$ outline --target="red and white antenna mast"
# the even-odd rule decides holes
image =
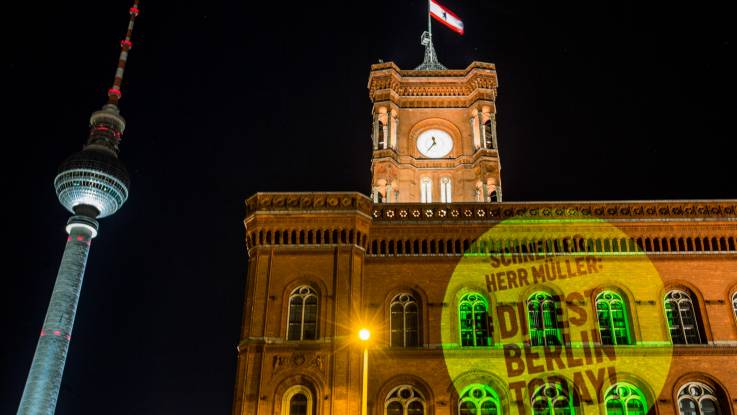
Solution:
[[[121,50],[113,84],[111,88],[108,91],[108,100],[107,104],[117,106],[118,103],[122,95],[121,90],[121,86],[128,55],[132,47],[131,39],[136,17],[138,16],[139,12],[138,5],[140,0],[134,0],[134,4],[129,10],[130,18],[125,38],[120,42]]]

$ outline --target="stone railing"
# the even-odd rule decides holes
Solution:
[[[497,221],[512,218],[553,219],[594,218],[613,220],[656,220],[702,218],[733,220],[737,221],[737,200],[675,200],[671,201],[587,201],[565,202],[525,202],[426,204],[419,203],[407,204],[400,203],[372,204],[371,215],[374,222],[476,221]]]
[[[246,217],[256,212],[279,211],[307,212],[326,211],[358,211],[368,215],[370,214],[372,203],[368,197],[357,192],[294,192],[284,193],[271,192],[267,193],[257,193],[246,200]]]
[[[357,192],[305,192],[281,193],[257,193],[246,200],[247,215],[262,211],[292,211],[296,212],[325,211],[359,211],[371,216],[374,222],[441,221],[497,221],[512,218],[553,219],[595,218],[613,220],[715,219],[730,221],[737,221],[737,199],[719,200],[618,201],[524,202],[427,204],[419,203],[373,203],[367,196]]]

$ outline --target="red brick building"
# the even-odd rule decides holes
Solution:
[[[249,262],[234,404],[235,414],[360,414],[364,402],[368,414],[617,414],[704,415],[737,413],[737,200],[718,200],[542,202],[502,202],[501,169],[495,125],[497,80],[494,64],[475,62],[464,70],[402,70],[392,63],[372,64],[368,87],[373,106],[372,194],[368,197],[358,193],[259,193],[246,200],[246,243]],[[457,277],[474,261],[493,267],[502,261],[531,267],[522,270]],[[582,315],[587,315],[592,330],[573,330]],[[371,329],[371,340],[362,343],[356,335],[362,326]],[[526,366],[523,384],[509,381],[520,366]],[[508,287],[519,300],[503,299]],[[515,334],[509,334],[512,320],[516,321]],[[601,272],[600,277],[573,276]]]

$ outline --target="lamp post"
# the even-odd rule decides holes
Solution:
[[[361,413],[361,415],[367,415],[367,392],[368,370],[368,342],[370,338],[370,331],[366,328],[362,328],[358,334],[359,339],[362,341],[364,346],[363,351],[363,358],[362,381]]]

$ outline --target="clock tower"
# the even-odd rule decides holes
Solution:
[[[373,127],[372,132],[373,151],[372,162],[372,198],[375,203],[409,203],[498,202],[502,200],[500,173],[501,169],[496,136],[496,111],[497,77],[494,64],[474,61],[464,70],[449,70],[436,62],[433,66],[426,63],[413,70],[402,70],[392,62],[372,64],[368,83],[369,95],[372,102]]]

